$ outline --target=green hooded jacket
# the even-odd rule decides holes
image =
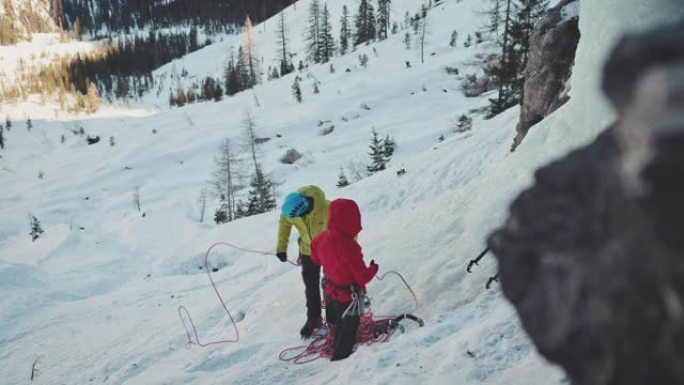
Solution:
[[[302,217],[289,218],[281,214],[279,221],[276,252],[286,252],[293,224],[297,229],[299,233],[299,248],[301,254],[311,256],[311,242],[317,235],[327,229],[329,201],[326,200],[324,192],[317,186],[310,185],[299,188],[298,192],[307,197],[313,198],[314,206],[312,211]]]

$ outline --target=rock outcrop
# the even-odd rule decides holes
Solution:
[[[550,10],[540,22],[531,36],[528,62],[524,74],[525,79],[523,93],[520,120],[516,128],[517,133],[511,151],[519,145],[531,127],[553,112],[569,100],[567,93],[567,82],[570,77],[577,47],[580,37],[578,25],[578,10],[580,0],[565,0]]]
[[[604,75],[604,91],[611,99],[619,115],[619,120],[593,143],[539,170],[533,187],[522,193],[513,203],[505,226],[490,236],[489,246],[498,259],[503,294],[515,305],[525,329],[543,356],[563,367],[574,385],[607,385],[684,384],[684,202],[684,22],[678,27],[626,38],[619,44],[608,63]]]

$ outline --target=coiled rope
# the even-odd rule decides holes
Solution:
[[[181,305],[177,310],[187,336],[186,348],[193,346],[207,347],[215,345],[239,342],[240,338],[236,323],[232,315],[219,291],[210,271],[208,261],[211,251],[218,246],[226,246],[244,252],[268,256],[276,256],[275,253],[249,249],[238,246],[225,242],[217,242],[209,247],[205,254],[204,261],[204,269],[215,293],[223,309],[232,323],[235,334],[235,338],[204,342],[200,340],[196,325],[187,308]],[[306,363],[321,357],[329,357],[331,353],[332,339],[331,332],[324,335],[315,337],[313,341],[307,346],[287,349],[280,353],[280,358],[287,361],[292,361],[296,363]],[[356,342],[369,343],[388,340],[396,329],[394,328],[378,335],[378,326],[387,324],[394,319],[406,317],[405,313],[397,317],[384,316],[374,320],[372,314],[368,313],[361,318]],[[395,271],[389,271],[381,276],[376,275],[376,279],[382,281],[389,275],[396,275],[402,282],[411,294],[414,301],[414,311],[418,309],[419,304],[417,296],[401,274]],[[303,351],[291,357],[286,357],[288,353],[303,347]],[[286,261],[293,266],[300,266],[298,262]]]

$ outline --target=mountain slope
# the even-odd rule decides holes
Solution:
[[[486,105],[486,96],[467,100],[459,91],[458,80],[445,73],[444,66],[457,66],[464,74],[478,69],[471,64],[475,55],[488,47],[449,48],[451,30],[458,28],[461,38],[478,27],[480,0],[447,1],[429,12],[433,23],[425,65],[420,65],[417,52],[404,50],[400,35],[379,44],[360,47],[355,54],[335,59],[333,75],[326,65],[312,66],[303,74],[304,104],[297,104],[289,93],[293,75],[258,86],[253,93],[242,93],[217,103],[203,103],[172,109],[124,110],[117,116],[101,115],[64,122],[54,121],[48,113],[36,119],[30,133],[19,123],[7,134],[7,145],[0,160],[0,242],[0,286],[6,294],[0,298],[0,369],[9,383],[27,383],[31,364],[38,358],[36,383],[164,384],[367,383],[561,384],[564,374],[542,361],[520,328],[513,309],[496,289],[484,290],[485,279],[495,271],[494,261],[486,258],[471,276],[464,273],[468,260],[482,249],[485,235],[504,218],[509,201],[530,182],[534,168],[595,137],[608,113],[585,105],[599,102],[596,88],[584,89],[587,75],[595,79],[603,58],[620,30],[625,29],[645,11],[623,13],[613,2],[582,6],[583,32],[570,103],[537,125],[514,154],[508,151],[518,114],[516,107],[487,122],[476,117],[471,133],[453,134],[450,120],[468,110]],[[222,248],[212,253],[211,264],[222,268],[213,275],[240,329],[240,343],[185,350],[186,336],[176,311],[178,305],[188,305],[204,341],[234,336],[200,266],[206,249],[220,240],[248,248],[273,251],[278,213],[268,213],[219,226],[198,222],[195,198],[210,174],[220,139],[240,136],[242,111],[248,107],[257,118],[259,136],[272,138],[260,147],[260,160],[279,183],[279,197],[305,183],[321,185],[330,198],[347,197],[360,202],[364,229],[359,239],[367,258],[378,261],[382,273],[395,269],[405,277],[420,299],[415,313],[424,318],[427,326],[393,338],[389,343],[362,346],[347,360],[335,364],[322,360],[299,366],[277,360],[279,351],[300,344],[298,329],[305,318],[300,271],[271,257]],[[354,160],[367,161],[367,146],[372,127],[395,138],[399,146],[389,169],[338,191],[334,186],[340,166]],[[384,281],[373,281],[368,288],[377,314],[413,311],[411,298],[396,279],[389,277]],[[230,40],[206,48],[158,71],[184,68],[197,77],[221,68]],[[46,232],[33,244],[28,236],[27,212],[38,216]],[[306,155],[294,165],[282,165],[278,160],[290,146]],[[68,130],[80,127],[103,140],[92,147]],[[622,22],[598,25],[593,17],[610,11]],[[319,120],[331,120],[336,129],[328,136],[318,136]],[[134,208],[132,193],[139,185],[144,219]],[[299,1],[292,20],[303,20],[308,1]],[[577,128],[577,118],[590,111],[597,120]],[[396,1],[396,7],[419,8],[419,1]],[[314,77],[321,82],[321,94],[313,95],[310,86]],[[361,52],[371,57],[367,69],[357,63]],[[289,250],[292,259],[296,252],[294,235]],[[259,43],[267,52],[270,37]],[[396,176],[401,167],[408,173]]]

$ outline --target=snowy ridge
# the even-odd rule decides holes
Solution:
[[[15,120],[0,161],[0,286],[4,295],[0,297],[0,371],[8,384],[28,383],[31,364],[38,358],[36,384],[262,384],[266,383],[475,384],[560,384],[564,374],[542,361],[520,328],[514,311],[497,289],[484,291],[484,283],[496,266],[488,257],[468,276],[464,266],[483,248],[484,236],[504,219],[509,201],[530,182],[534,168],[593,138],[609,115],[595,107],[600,101],[595,88],[586,89],[586,78],[598,79],[598,71],[617,31],[629,29],[647,10],[617,1],[585,2],[580,9],[582,36],[570,103],[534,127],[515,154],[508,151],[519,113],[516,107],[487,122],[475,117],[473,131],[454,135],[450,121],[462,113],[486,104],[486,96],[469,100],[459,92],[458,80],[444,72],[444,66],[458,66],[462,75],[477,70],[468,63],[487,46],[464,49],[461,42],[481,24],[480,0],[446,1],[429,12],[432,28],[424,66],[416,51],[403,48],[400,35],[334,60],[334,75],[325,64],[308,68],[321,83],[321,94],[312,95],[310,79],[303,75],[304,104],[298,105],[289,94],[294,75],[257,86],[258,108],[251,93],[242,93],[217,103],[203,103],[167,110],[166,90],[158,100],[146,99],[147,110],[117,110],[73,121],[54,121],[48,113],[35,120],[30,134],[21,120]],[[388,343],[361,347],[347,360],[335,364],[321,360],[300,367],[277,360],[282,349],[299,345],[298,330],[304,320],[303,286],[297,269],[271,258],[220,248],[210,261],[223,268],[213,276],[237,320],[242,340],[235,345],[185,350],[185,335],[175,309],[179,304],[189,306],[203,340],[231,337],[231,328],[214,298],[203,271],[199,270],[205,249],[217,241],[228,241],[247,248],[273,251],[278,213],[263,214],[220,226],[199,223],[195,197],[210,174],[220,139],[240,136],[242,110],[248,106],[257,118],[259,136],[273,138],[259,147],[262,164],[279,183],[280,196],[306,183],[322,186],[329,198],[346,197],[359,201],[365,226],[359,240],[365,255],[378,261],[381,271],[401,271],[419,297],[418,313],[427,325],[396,337]],[[395,138],[399,145],[389,169],[341,190],[334,188],[340,166],[356,158],[367,162],[367,146],[372,127]],[[159,70],[170,72],[173,65],[198,77],[221,69],[231,42],[226,39]],[[390,279],[368,285],[377,314],[410,310],[411,300],[398,281]],[[46,233],[33,244],[28,236],[28,212],[38,216]],[[256,42],[267,64],[274,53],[272,37],[262,34]],[[288,22],[291,31],[305,18],[308,1],[299,1]],[[100,135],[103,141],[91,147],[69,131],[81,125],[90,136]],[[278,160],[290,146],[306,155],[294,165],[282,165]],[[131,196],[135,186],[139,186],[145,219],[136,212]],[[331,120],[336,128],[330,135],[318,136],[318,120]],[[394,9],[419,9],[419,0],[393,1]],[[650,24],[668,15],[667,0],[653,1],[654,9],[663,9],[661,17],[650,16]],[[15,117],[27,112],[25,106],[1,106]],[[448,47],[451,30],[459,30],[459,48]],[[360,52],[371,57],[367,69],[357,65]],[[605,12],[613,12],[614,24],[603,23]],[[296,251],[294,233],[289,252],[292,259]],[[291,35],[292,44],[301,46],[300,37]],[[408,174],[397,177],[399,168],[405,168]],[[113,135],[116,146],[106,143]]]

